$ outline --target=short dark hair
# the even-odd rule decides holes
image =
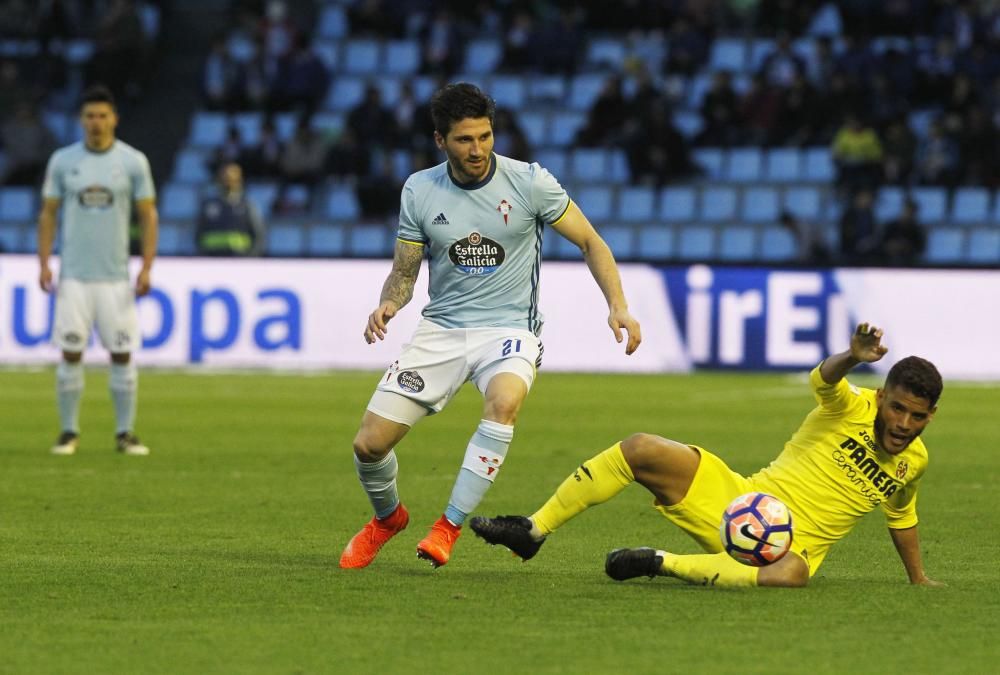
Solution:
[[[112,108],[116,108],[115,98],[111,90],[105,86],[100,84],[89,86],[82,94],[80,100],[80,109],[90,103],[108,103]]]
[[[927,360],[917,356],[909,356],[902,359],[892,366],[886,378],[885,388],[897,386],[904,388],[914,395],[928,400],[932,408],[936,405],[943,389],[943,384],[941,376],[934,364]]]
[[[435,129],[441,136],[446,136],[454,123],[469,118],[488,118],[492,127],[496,112],[496,104],[494,100],[473,84],[465,83],[447,84],[438,90],[431,99],[431,114]]]

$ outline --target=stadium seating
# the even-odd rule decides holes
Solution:
[[[715,249],[716,229],[708,226],[692,224],[681,226],[678,235],[677,254],[684,261],[703,261],[715,258]]]
[[[335,257],[343,256],[347,253],[346,232],[342,226],[334,225],[315,225],[308,229],[307,240],[307,249],[310,256]]]
[[[35,202],[35,189],[27,187],[7,187],[0,190],[0,222],[11,222],[20,223],[33,222],[37,215],[37,208]]]
[[[969,232],[969,236],[967,261],[974,264],[989,265],[995,265],[1000,258],[1000,230],[996,227],[976,227]]]
[[[718,258],[728,261],[752,261],[756,254],[756,230],[749,226],[734,226],[722,228],[719,244]]]
[[[928,262],[936,264],[956,264],[962,260],[965,248],[965,232],[959,229],[951,228],[935,228],[929,231],[925,258]]]
[[[655,219],[655,210],[656,193],[652,187],[627,187],[619,191],[619,196],[617,212],[617,219],[626,222],[648,222]]]
[[[785,262],[794,260],[797,254],[797,247],[794,237],[788,230],[778,226],[767,226],[762,230],[760,246],[760,259],[770,262]]]
[[[197,217],[200,199],[198,188],[191,184],[179,183],[169,183],[163,188],[159,201],[159,213],[166,220],[189,220]]]
[[[778,190],[768,187],[748,188],[744,193],[742,203],[742,221],[750,223],[773,223],[777,221],[780,212]]]
[[[305,254],[305,244],[304,227],[298,222],[276,222],[270,224],[267,231],[267,242],[266,249],[269,255],[281,257],[297,257]]]
[[[981,224],[988,222],[990,215],[989,211],[990,205],[990,192],[984,188],[960,188],[955,191],[952,201],[950,219],[954,224],[963,225]]]

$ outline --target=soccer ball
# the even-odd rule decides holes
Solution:
[[[765,566],[780,560],[788,551],[792,542],[792,515],[785,504],[773,496],[759,492],[751,492],[738,497],[725,509],[720,526],[720,537],[724,550],[737,561],[750,566]]]

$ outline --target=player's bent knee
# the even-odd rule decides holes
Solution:
[[[385,447],[385,445],[377,442],[371,435],[360,431],[354,440],[353,449],[356,457],[363,463],[371,463],[379,461],[384,458],[391,448]]]
[[[808,565],[804,560],[794,553],[789,553],[779,561],[771,565],[761,568],[758,574],[758,586],[775,587],[798,588],[807,586],[810,578]]]
[[[644,433],[636,433],[622,441],[622,452],[627,462],[634,471],[663,465],[665,462],[669,463],[672,455],[680,450],[689,451],[687,447],[654,434]]]

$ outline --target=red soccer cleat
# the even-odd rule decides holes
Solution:
[[[461,533],[461,527],[453,524],[443,515],[435,522],[428,535],[417,545],[417,557],[429,561],[435,569],[449,562],[452,547]]]
[[[409,514],[405,507],[400,503],[392,514],[383,519],[374,518],[361,529],[350,541],[343,551],[340,561],[340,567],[346,569],[366,567],[373,561],[381,548],[387,541],[407,527],[409,520]]]

